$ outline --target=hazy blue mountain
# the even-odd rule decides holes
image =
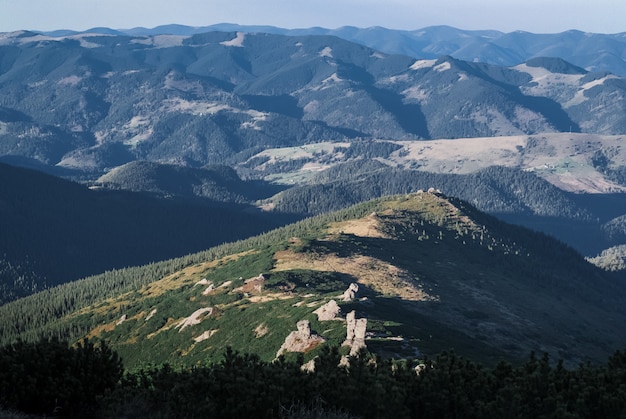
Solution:
[[[137,160],[143,160],[199,167],[209,164],[237,164],[264,149],[295,146],[322,141],[352,141],[363,138],[419,140],[440,138],[483,137],[562,131],[614,134],[626,131],[626,83],[618,76],[589,72],[557,58],[536,58],[512,68],[465,61],[445,55],[433,60],[417,60],[405,55],[390,55],[329,35],[284,36],[264,33],[208,32],[185,36],[153,35],[80,34],[56,38],[44,38],[28,33],[14,33],[0,41],[0,155],[34,159],[48,165],[72,169],[93,180],[115,167]]]
[[[189,35],[211,31],[233,31],[260,32],[294,36],[311,35],[333,35],[347,40],[365,45],[385,53],[407,55],[415,58],[426,59],[438,58],[443,55],[450,55],[462,60],[488,63],[506,66],[517,65],[532,58],[545,56],[558,57],[591,71],[606,71],[623,76],[626,76],[626,41],[622,33],[612,34],[591,33],[574,30],[550,34],[538,34],[521,31],[506,33],[494,30],[465,30],[447,26],[434,26],[413,30],[398,30],[381,27],[360,28],[348,26],[332,29],[318,27],[295,29],[289,29],[258,25],[242,25],[223,23],[208,26],[194,27],[179,25],[165,25],[152,28],[135,28],[120,31],[132,35],[155,35],[162,34]]]

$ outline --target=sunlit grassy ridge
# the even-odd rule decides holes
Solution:
[[[299,320],[309,320],[312,332],[323,337],[328,345],[341,345],[346,336],[345,315],[354,309],[357,318],[368,318],[366,342],[369,349],[388,357],[418,357],[450,348],[486,362],[522,358],[531,350],[544,350],[573,363],[588,359],[599,359],[625,342],[626,337],[614,328],[615,321],[626,320],[622,286],[583,260],[576,252],[541,234],[502,223],[462,201],[432,193],[422,192],[374,200],[339,212],[309,219],[251,239],[226,245],[184,258],[102,275],[36,295],[0,308],[4,340],[56,335],[74,340],[85,336],[104,339],[121,354],[127,367],[166,362],[177,365],[194,365],[208,360],[217,361],[227,345],[271,361]],[[321,322],[313,312],[333,298],[341,308],[340,318]],[[342,301],[341,295],[352,282],[360,285],[356,300]],[[321,351],[321,345],[304,354],[306,361]],[[107,287],[108,291],[98,294],[98,287]],[[34,310],[39,303],[45,309]]]

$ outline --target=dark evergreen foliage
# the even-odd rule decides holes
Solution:
[[[281,357],[272,362],[261,361],[255,354],[242,354],[227,348],[220,363],[199,365],[190,369],[175,370],[166,364],[123,373],[118,357],[102,341],[98,346],[86,341],[73,348],[57,341],[41,341],[34,344],[16,344],[0,349],[0,408],[9,411],[68,417],[144,417],[167,418],[207,417],[224,418],[256,418],[297,417],[372,418],[546,418],[551,417],[588,418],[592,417],[615,418],[626,416],[626,351],[616,351],[604,365],[583,364],[570,370],[545,355],[538,357],[533,353],[520,365],[501,362],[489,368],[447,350],[432,359],[412,360],[383,359],[363,353],[348,358],[348,364],[339,367],[341,356],[336,348],[326,348],[315,361],[315,371],[307,372],[302,369],[302,357],[290,362]]]
[[[123,371],[121,359],[103,341],[96,344],[85,340],[73,347],[68,347],[67,343],[55,339],[29,343],[20,342],[0,348],[0,406],[31,414],[46,415],[57,415],[71,417],[87,417],[93,414],[99,400],[107,391],[112,390],[117,386]]]

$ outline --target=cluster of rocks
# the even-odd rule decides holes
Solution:
[[[341,346],[350,346],[350,355],[356,355],[362,348],[366,348],[365,339],[367,324],[367,318],[361,318],[357,319],[355,311],[354,310],[346,315],[347,331],[346,339]]]
[[[339,306],[335,300],[330,300],[329,302],[321,306],[312,313],[317,314],[318,321],[324,321],[337,320],[341,310]]]
[[[191,326],[198,324],[207,316],[211,315],[213,311],[213,307],[206,307],[197,310],[188,317],[184,319],[175,326],[175,328],[179,329],[179,332],[185,329],[186,327]]]
[[[277,357],[286,352],[307,352],[325,341],[323,337],[312,333],[310,327],[310,322],[307,320],[302,320],[297,323],[297,330],[290,333],[281,346],[277,353]],[[366,348],[365,339],[367,324],[367,318],[356,318],[356,312],[353,310],[346,315],[346,338],[342,345],[350,347],[350,355],[356,355],[362,348]],[[341,320],[340,314],[341,310],[339,306],[335,300],[330,300],[329,302],[321,306],[313,312],[317,317],[319,321]],[[359,288],[356,283],[352,283],[349,287],[341,296],[342,301],[351,301],[355,299]],[[311,369],[311,364],[307,368]]]

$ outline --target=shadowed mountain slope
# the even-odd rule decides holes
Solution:
[[[0,164],[0,303],[41,289],[112,269],[145,264],[154,261],[183,255],[225,242],[239,239],[265,231],[279,224],[271,215],[262,214],[250,206],[186,199],[161,199],[145,194],[122,191],[96,191],[79,184],[31,170]]]

